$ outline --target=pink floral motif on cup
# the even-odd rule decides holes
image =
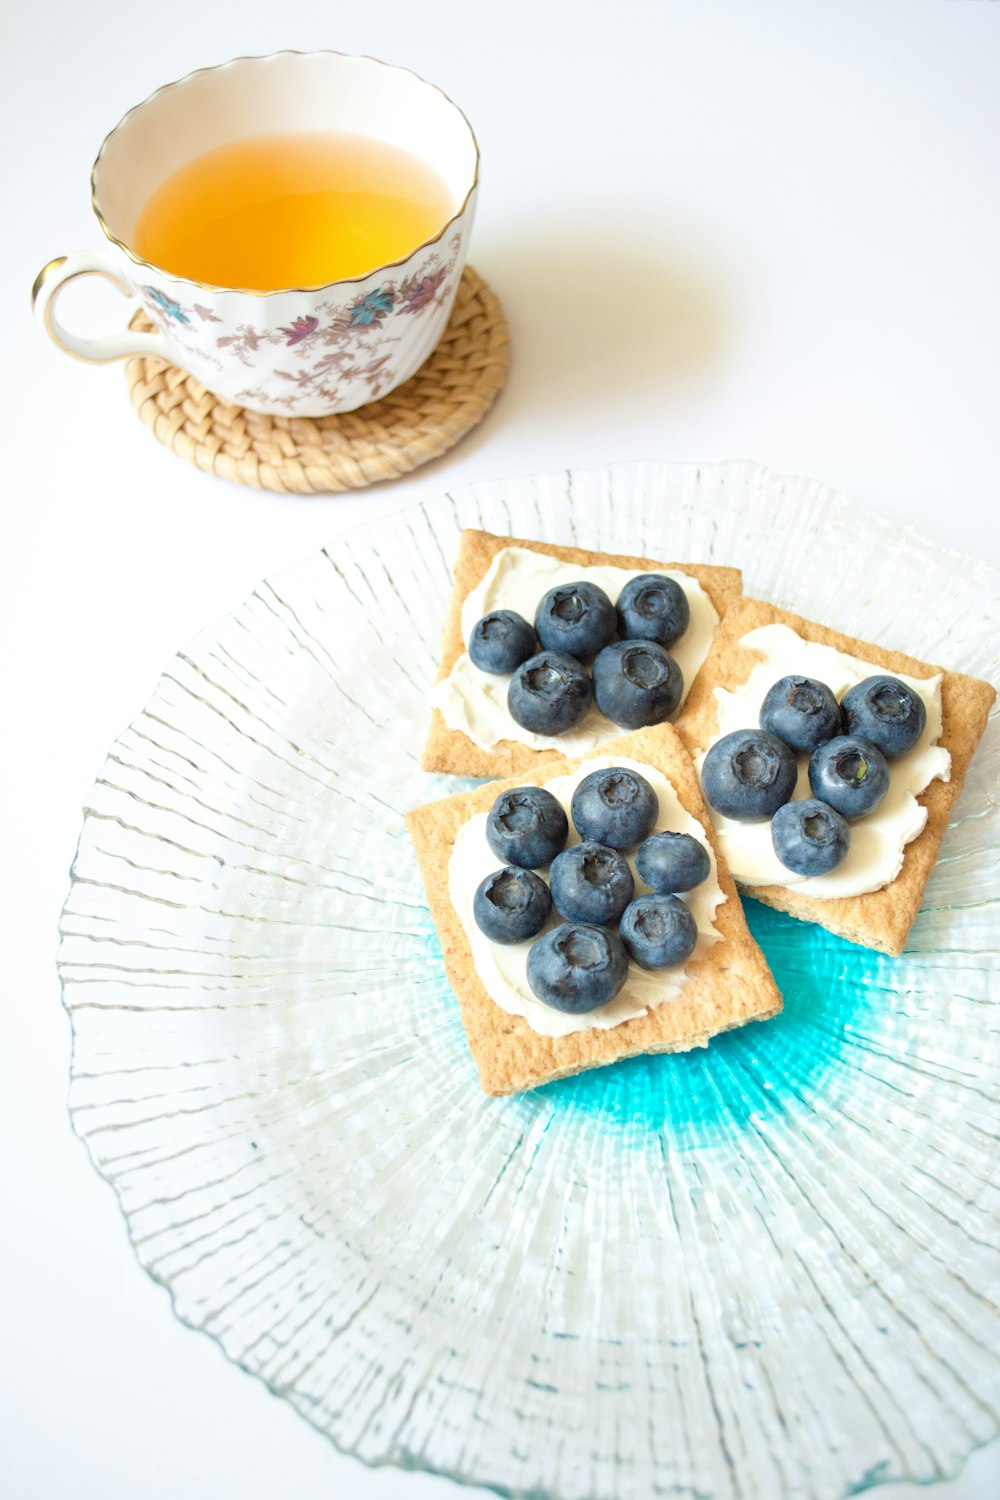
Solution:
[[[152,286],[141,288],[148,312],[156,322],[206,363],[221,369],[220,357],[236,360],[269,382],[279,382],[288,389],[281,394],[249,386],[237,394],[236,400],[263,400],[293,411],[306,397],[337,401],[345,387],[360,383],[374,401],[393,383],[391,347],[401,342],[414,322],[443,307],[453,291],[461,244],[461,237],[455,234],[443,249],[433,251],[416,271],[399,280],[388,275],[374,289],[356,294],[350,301],[316,303],[275,328],[243,323],[222,330],[210,326],[224,321],[208,307],[197,302],[188,308]],[[284,368],[275,365],[278,350],[294,351],[294,362]]]

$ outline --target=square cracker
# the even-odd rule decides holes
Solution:
[[[490,998],[478,976],[466,932],[448,894],[448,863],[457,831],[471,815],[488,810],[500,791],[570,773],[587,760],[548,760],[528,775],[497,782],[416,808],[406,819],[424,879],[430,909],[442,944],[447,975],[459,1002],[462,1018],[484,1092],[494,1096],[515,1093],[632,1055],[686,1050],[707,1045],[711,1036],[754,1020],[765,1020],[781,1011],[781,997],[762,954],[749,933],[735,887],[722,860],[692,764],[671,725],[638,731],[600,748],[594,755],[628,756],[658,768],[672,783],[684,808],[700,822],[716,856],[719,883],[726,898],[716,911],[715,924],[722,938],[688,965],[683,994],[609,1030],[584,1030],[560,1037],[540,1036],[525,1019],[506,1013]]]
[[[747,893],[762,902],[860,944],[899,957],[919,909],[925,885],[936,860],[952,806],[960,794],[971,758],[983,733],[996,692],[990,684],[848,636],[761,601],[741,597],[723,621],[676,726],[691,754],[708,748],[717,731],[718,717],[714,688],[734,689],[746,681],[760,654],[739,644],[741,637],[757,627],[777,623],[789,626],[807,641],[826,645],[864,660],[892,675],[901,673],[921,680],[942,674],[942,744],[951,754],[951,780],[933,781],[917,799],[928,810],[927,822],[921,834],[906,846],[900,874],[881,890],[858,896],[820,899],[791,887],[776,885],[743,887]]]
[[[690,575],[702,585],[721,618],[742,592],[741,571],[720,566],[664,562],[491,534],[476,530],[463,530],[454,569],[454,583],[443,631],[438,682],[447,676],[466,647],[461,624],[462,605],[470,592],[481,582],[497,554],[508,546],[516,546],[583,567],[605,565],[644,571],[678,570]],[[461,731],[450,729],[437,709],[432,709],[430,726],[422,760],[423,769],[447,774],[492,777],[518,775],[545,761],[560,758],[559,749],[539,750],[512,740],[501,741],[491,750],[484,750]]]

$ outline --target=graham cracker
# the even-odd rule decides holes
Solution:
[[[584,1030],[560,1037],[539,1036],[523,1018],[508,1014],[491,1000],[478,976],[466,932],[448,894],[448,862],[458,830],[471,815],[487,811],[501,791],[521,785],[543,785],[548,779],[571,773],[587,760],[548,759],[528,776],[514,777],[418,807],[405,818],[424,879],[429,906],[442,946],[447,975],[458,1000],[466,1033],[484,1092],[495,1096],[518,1092],[637,1054],[679,1051],[706,1046],[711,1036],[754,1020],[764,1020],[780,1012],[782,999],[760,950],[748,931],[736,889],[721,857],[694,768],[672,726],[664,725],[638,731],[601,747],[594,755],[626,756],[659,769],[673,785],[683,806],[701,825],[716,856],[718,879],[725,897],[713,919],[722,938],[687,965],[682,995],[608,1030]]]
[[[481,582],[497,554],[508,546],[516,546],[583,567],[604,565],[653,572],[668,570],[684,572],[700,582],[721,619],[741,593],[743,576],[737,568],[685,563],[671,563],[632,556],[602,553],[579,548],[491,534],[471,529],[462,532],[454,570],[454,583],[443,631],[438,681],[447,676],[466,647],[461,624],[461,608],[468,594]],[[479,777],[516,776],[547,760],[561,758],[558,748],[539,750],[512,740],[501,741],[491,750],[482,749],[461,731],[448,728],[438,709],[433,709],[421,767],[432,772]]]
[[[942,674],[942,734],[939,742],[951,753],[951,779],[947,782],[933,781],[917,799],[927,810],[927,822],[921,834],[906,846],[902,867],[896,878],[880,890],[857,896],[821,899],[793,887],[774,885],[741,887],[757,900],[860,944],[899,957],[919,909],[926,884],[938,854],[951,809],[960,794],[974,752],[982,736],[996,693],[990,684],[854,638],[759,600],[740,598],[724,619],[675,727],[692,755],[708,748],[717,733],[718,714],[714,688],[735,689],[746,681],[760,654],[739,644],[740,638],[757,627],[777,623],[787,625],[805,639],[859,657],[885,672],[923,679]]]

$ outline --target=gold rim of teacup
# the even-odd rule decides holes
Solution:
[[[120,249],[133,263],[159,275],[197,287],[207,292],[270,297],[292,294],[308,294],[334,286],[364,282],[379,271],[392,269],[405,264],[417,253],[439,242],[464,214],[470,198],[478,185],[480,151],[473,127],[464,112],[444,90],[424,78],[414,70],[386,62],[370,54],[348,54],[335,49],[320,49],[308,52],[298,49],[283,49],[275,53],[242,55],[211,67],[195,69],[178,79],[158,87],[145,99],[128,110],[102,141],[91,171],[91,199],[94,213],[106,238]],[[173,273],[139,256],[111,231],[102,214],[97,198],[96,175],[107,144],[132,115],[143,109],[161,94],[186,84],[196,77],[248,62],[262,62],[288,56],[310,57],[329,56],[369,61],[398,72],[408,73],[420,83],[438,93],[457,113],[468,128],[475,154],[473,180],[460,206],[435,235],[417,245],[405,255],[357,276],[337,278],[329,282],[306,287],[293,287],[265,290],[243,287],[226,287]]]

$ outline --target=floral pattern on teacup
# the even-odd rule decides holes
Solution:
[[[235,359],[249,370],[257,370],[263,379],[236,392],[237,402],[264,403],[293,412],[307,399],[337,402],[348,386],[360,386],[373,401],[394,383],[391,346],[412,338],[412,324],[447,306],[457,282],[462,236],[455,233],[443,251],[435,250],[414,270],[400,280],[390,275],[347,301],[311,302],[310,307],[270,328],[245,322],[225,327],[225,320],[210,308],[194,301],[189,307],[149,284],[140,288],[149,316],[175,340],[182,340],[194,366],[198,360],[211,368],[222,368],[222,359]],[[280,362],[275,350],[294,351],[294,362]]]
[[[171,319],[179,323],[188,323],[191,319],[182,309],[179,304],[167,296],[157,288],[150,286],[144,286],[142,290],[148,301],[166,320]]]
[[[420,276],[411,276],[402,282],[399,289],[400,302],[399,311],[411,315],[419,315],[429,305],[435,302],[442,284],[451,267],[440,266],[434,270],[426,267]]]
[[[287,345],[291,347],[309,337],[319,327],[319,320],[314,316],[304,316],[293,320],[291,327],[283,327],[279,330],[286,338]]]

